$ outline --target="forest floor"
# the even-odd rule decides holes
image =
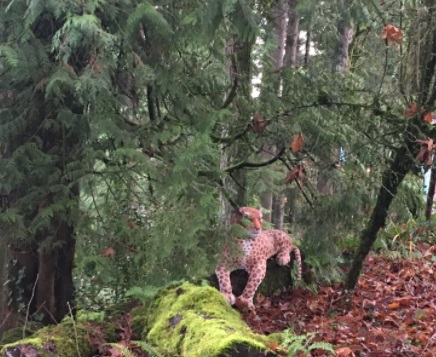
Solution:
[[[419,259],[390,259],[384,256],[374,255],[368,256],[355,291],[352,310],[344,311],[338,308],[341,295],[341,285],[320,286],[316,295],[304,287],[282,292],[270,298],[259,296],[256,305],[256,313],[244,314],[244,319],[255,332],[265,334],[282,331],[289,328],[297,334],[316,333],[316,338],[312,341],[323,341],[333,344],[338,357],[427,357],[436,356],[436,246],[428,247],[421,245],[413,248],[421,251],[423,257]],[[321,353],[314,356],[325,356]]]

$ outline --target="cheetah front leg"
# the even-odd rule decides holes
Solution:
[[[227,301],[230,305],[234,305],[236,300],[236,299],[232,291],[231,279],[230,278],[230,270],[228,269],[227,268],[225,264],[220,264],[215,271],[216,275],[218,279],[220,291],[223,294]]]
[[[249,276],[247,284],[242,294],[237,299],[236,304],[238,308],[245,309],[247,308],[251,310],[254,309],[253,299],[256,291],[260,284],[263,280],[266,274],[266,260],[257,263],[251,267],[247,269]]]

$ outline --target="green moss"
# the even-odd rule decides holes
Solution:
[[[83,310],[79,310],[76,317],[77,321],[81,321],[83,322],[88,321],[101,322],[104,320],[105,316],[105,312],[103,311],[99,312],[87,311]]]
[[[84,325],[79,323],[74,326],[71,322],[67,321],[55,326],[45,327],[37,331],[32,337],[17,341],[13,343],[3,345],[2,349],[0,351],[0,355],[4,355],[8,348],[19,345],[30,345],[35,347],[38,352],[38,356],[45,357],[52,357],[61,355],[64,357],[75,357],[79,354],[84,356],[89,354],[91,352],[89,346],[87,329]]]
[[[15,342],[22,339],[23,337],[23,328],[21,327],[17,327],[6,331],[3,334],[0,343],[1,345],[8,344]],[[26,333],[24,337],[25,337],[29,336]]]
[[[30,336],[36,331],[42,327],[42,324],[38,322],[30,321],[26,324],[26,326],[24,330],[24,337],[23,334],[23,326],[18,327],[10,329],[4,332],[0,341],[0,345],[9,344]]]
[[[134,315],[134,327],[143,326],[143,338],[159,348],[163,353],[190,357],[205,356],[215,357],[224,356],[237,345],[246,345],[262,351],[267,350],[266,344],[269,340],[265,336],[254,334],[241,318],[238,312],[231,308],[224,298],[216,289],[204,286],[202,287],[189,284],[184,284],[177,287],[163,289],[148,307],[135,310]]]

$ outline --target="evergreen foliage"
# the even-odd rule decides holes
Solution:
[[[375,200],[382,172],[392,162],[392,152],[401,145],[400,139],[407,125],[401,88],[404,72],[397,63],[407,54],[385,46],[378,36],[384,22],[396,19],[397,13],[391,9],[383,19],[371,3],[353,3],[346,15],[358,28],[352,47],[350,73],[331,74],[331,59],[337,39],[336,23],[343,16],[334,2],[298,2],[302,31],[310,33],[314,51],[306,65],[301,55],[296,68],[272,69],[272,53],[277,43],[272,24],[272,1],[234,0],[201,2],[194,0],[122,1],[17,0],[0,4],[0,75],[0,195],[8,196],[9,206],[0,211],[0,227],[8,242],[30,245],[35,254],[52,253],[60,259],[65,249],[75,256],[75,286],[83,303],[95,307],[103,301],[120,301],[133,286],[160,286],[175,279],[200,278],[213,271],[227,231],[223,230],[220,199],[224,196],[238,202],[238,192],[242,192],[243,204],[251,204],[266,189],[287,195],[285,227],[297,241],[319,280],[338,279],[342,237],[358,236]],[[391,221],[398,221],[419,213],[421,191],[416,178],[410,178],[401,186]],[[304,160],[308,163],[302,189],[282,184],[286,173]],[[316,187],[318,170],[329,170],[335,188],[333,196],[319,196]],[[283,154],[270,162],[264,162],[262,148],[275,146]],[[298,153],[289,149],[294,134],[304,134],[304,149]],[[253,130],[252,116],[258,111],[267,125],[261,134]],[[255,86],[251,80],[262,72],[262,79]],[[415,19],[409,14],[407,25],[412,27]],[[253,88],[261,92],[259,97],[251,96]]]

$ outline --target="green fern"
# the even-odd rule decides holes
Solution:
[[[131,341],[136,344],[140,347],[140,348],[148,353],[149,357],[164,357],[164,355],[160,354],[153,346],[148,343],[144,341],[135,341]]]
[[[283,340],[281,346],[286,352],[288,357],[292,357],[298,352],[309,353],[313,350],[317,349],[321,349],[326,351],[335,356],[335,353],[331,344],[324,342],[311,342],[315,336],[315,333],[310,333],[302,335],[294,335],[289,329],[282,332]]]

